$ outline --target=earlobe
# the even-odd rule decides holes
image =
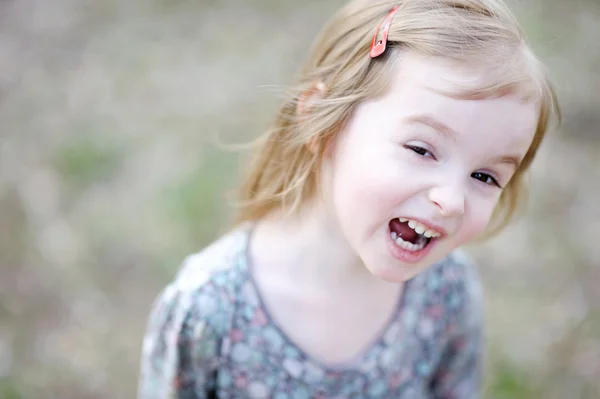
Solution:
[[[318,152],[319,148],[318,144],[318,140],[317,137],[313,137],[308,143],[307,146],[310,152],[314,154]]]
[[[328,157],[332,155],[335,147],[335,138],[331,137],[327,139],[320,138],[315,136],[307,145],[310,152],[314,154],[319,154],[323,156]]]
[[[299,118],[305,117],[308,113],[312,105],[316,99],[322,98],[325,91],[325,84],[320,81],[315,83],[307,90],[301,94],[298,100],[297,110],[296,111]],[[307,145],[308,149],[313,153],[317,153],[319,150],[319,142],[318,137],[314,137]]]

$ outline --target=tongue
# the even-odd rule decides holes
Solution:
[[[390,222],[391,231],[395,232],[399,236],[405,241],[409,242],[414,243],[418,236],[418,235],[414,230],[409,227],[407,222],[400,222],[399,219],[395,219]]]

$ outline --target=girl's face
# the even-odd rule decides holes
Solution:
[[[386,95],[358,106],[349,122],[333,144],[329,157],[324,161],[323,188],[326,204],[347,241],[372,274],[389,281],[406,281],[484,231],[503,190],[513,175],[532,142],[537,121],[537,104],[509,96],[492,99],[464,100],[453,98],[440,93],[451,92],[458,85],[485,79],[474,70],[469,71],[454,67],[435,59],[428,59],[408,53],[400,63]]]

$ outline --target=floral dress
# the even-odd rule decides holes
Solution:
[[[337,366],[325,365],[307,355],[283,332],[269,315],[252,276],[247,250],[251,227],[241,226],[224,235],[208,247],[186,259],[176,278],[162,291],[153,305],[144,341],[138,399],[195,398],[272,398],[277,399],[340,398],[445,398],[468,399],[480,397],[482,339],[481,286],[471,263],[465,255],[457,251],[407,282],[394,315],[375,342],[352,363]]]

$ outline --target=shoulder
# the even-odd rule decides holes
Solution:
[[[224,327],[224,320],[229,312],[236,283],[236,279],[240,278],[237,265],[245,250],[247,233],[246,226],[241,226],[223,235],[201,250],[186,257],[183,261],[174,279],[165,286],[154,301],[151,313],[150,327],[163,328],[171,327],[177,329],[186,324],[197,325],[204,325],[218,331]]]
[[[483,288],[476,264],[471,256],[463,249],[457,249],[444,259],[433,266],[429,278],[438,281],[440,299],[444,305],[449,318],[449,322],[453,325],[465,327],[465,325],[476,326],[482,324],[483,314],[483,307],[484,297]]]
[[[215,278],[219,275],[232,271],[243,254],[246,248],[247,242],[248,226],[241,226],[223,235],[203,249],[195,253],[188,255],[184,260],[176,276],[171,285],[181,292],[194,292],[208,285],[216,283]]]
[[[207,384],[206,374],[217,367],[219,363],[219,342],[229,327],[236,280],[241,274],[237,272],[239,260],[245,251],[246,243],[246,228],[238,228],[222,236],[204,249],[185,258],[176,276],[159,294],[153,303],[143,340],[140,390],[140,397],[165,397],[176,388],[180,394],[198,385],[199,380]],[[204,369],[204,374],[198,371]]]
[[[476,264],[471,256],[464,249],[460,248],[452,252],[445,258],[432,267],[432,273],[441,279],[442,286],[447,290],[455,291],[471,299],[482,299],[482,286]]]
[[[443,306],[439,339],[436,344],[436,370],[431,383],[431,387],[435,393],[433,396],[441,398],[481,398],[480,388],[483,371],[485,347],[485,339],[483,333],[483,302],[482,285],[479,279],[473,260],[462,249],[454,252],[432,267],[430,278],[437,282],[438,289],[427,293],[434,295]]]

